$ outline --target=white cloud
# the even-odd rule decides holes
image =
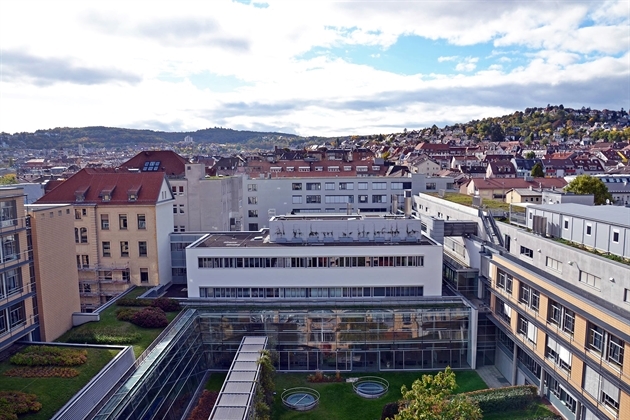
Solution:
[[[3,0],[0,4],[0,49],[6,59],[12,53],[14,61],[3,60],[0,81],[0,130],[13,132],[60,126],[110,125],[151,128],[151,124],[191,130],[216,125],[235,128],[288,127],[304,135],[386,132],[388,127],[419,127],[441,121],[461,121],[541,103],[553,103],[553,97],[568,106],[563,94],[579,103],[578,93],[583,92],[583,101],[599,102],[610,108],[630,108],[627,82],[610,91],[608,84],[630,77],[629,62],[630,40],[627,2],[448,2],[338,2],[330,1],[306,2],[268,1],[268,8],[225,0],[201,1],[130,1],[122,9],[117,1],[66,2]],[[368,47],[371,66],[392,61],[393,44],[407,34],[458,46],[457,55],[439,55],[436,62],[453,62],[458,75],[436,73],[404,75],[329,57],[326,49]],[[216,89],[192,82],[206,73],[242,82],[234,89]],[[493,58],[481,62],[474,48],[479,42],[494,45]],[[398,60],[422,60],[423,51],[412,51]],[[602,94],[590,90],[597,85]],[[15,61],[17,51],[23,61]],[[505,94],[494,94],[500,88]]]

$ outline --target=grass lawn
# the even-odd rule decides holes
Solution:
[[[37,413],[26,415],[20,415],[20,419],[33,420],[42,420],[49,419],[75,394],[117,354],[119,350],[112,350],[88,348],[88,358],[85,364],[74,368],[80,372],[79,376],[72,378],[17,378],[4,376],[4,372],[16,366],[10,364],[8,360],[0,364],[0,389],[18,391],[35,394],[42,405],[42,409]]]
[[[527,410],[506,411],[499,413],[488,414],[483,416],[483,420],[526,420],[541,417],[552,417],[556,414],[550,410],[541,400],[533,404]]]
[[[371,374],[345,373],[342,377],[379,376],[389,381],[390,386],[387,394],[380,398],[372,400],[362,398],[355,394],[350,383],[311,383],[306,380],[307,374],[276,373],[275,379],[276,396],[272,413],[272,419],[277,420],[299,419],[312,420],[320,419],[333,420],[351,420],[360,419],[365,420],[380,419],[383,406],[387,403],[396,401],[401,398],[400,388],[403,384],[410,388],[413,381],[427,372],[380,372]],[[297,412],[284,407],[281,400],[281,393],[286,389],[300,386],[314,388],[321,394],[319,406],[310,412]],[[455,371],[458,385],[456,392],[461,393],[487,388],[487,386],[475,371]]]
[[[72,331],[97,330],[103,328],[115,328],[125,332],[136,332],[140,334],[140,339],[133,344],[134,353],[137,358],[157,337],[161,333],[163,329],[159,328],[149,329],[140,327],[128,322],[117,320],[115,312],[120,307],[115,304],[100,313],[100,322],[90,322],[74,328],[55,341],[61,342],[65,342]],[[125,296],[130,298],[139,297],[147,289],[138,287]],[[177,316],[178,312],[170,312],[166,314],[169,321],[170,322]],[[136,308],[141,310],[141,307]]]
[[[227,376],[227,373],[211,373],[209,378],[206,383],[204,389],[211,391],[220,391],[223,384]]]
[[[445,193],[443,199],[455,203],[467,206],[472,208],[472,196],[467,195],[458,193]],[[490,209],[499,209],[509,211],[509,204],[499,200],[482,199],[482,205]],[[430,193],[428,194],[438,198],[438,193]]]

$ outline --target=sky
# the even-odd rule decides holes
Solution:
[[[0,132],[11,133],[58,127],[106,126],[169,131],[191,131],[213,127],[290,133],[305,136],[333,136],[390,133],[492,117],[547,104],[600,109],[630,109],[630,1],[535,1],[409,0],[405,1],[247,0],[162,1],[122,0],[58,1],[0,0]]]

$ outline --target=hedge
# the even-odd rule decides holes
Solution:
[[[82,349],[65,348],[50,346],[29,346],[24,350],[16,354],[9,359],[12,364],[27,366],[75,366],[83,364],[87,362],[87,351]]]
[[[96,328],[98,329],[84,330],[82,331],[78,330],[71,333],[67,339],[67,342],[74,343],[105,344],[118,345],[129,344],[133,344],[141,338],[141,334],[137,332],[129,332],[119,328]]]
[[[79,372],[77,369],[65,367],[53,367],[47,366],[45,367],[22,367],[10,369],[5,371],[4,375],[11,377],[34,378],[47,378],[51,377],[70,378],[78,376]]]
[[[41,403],[38,403],[36,394],[28,394],[17,391],[0,391],[0,420],[18,420],[18,414],[24,414],[30,412],[38,412],[42,407]]]
[[[511,410],[523,409],[527,407],[534,401],[537,396],[537,387],[530,385],[524,385],[520,386],[516,386],[475,391],[463,394],[478,403],[483,413],[494,413]]]
[[[118,308],[115,313],[116,314],[116,318],[120,321],[127,321],[131,322],[132,319],[135,314],[135,313],[139,311],[137,309],[129,308]]]
[[[157,307],[161,309],[165,312],[173,312],[178,311],[181,309],[179,301],[165,297],[161,297],[154,300],[152,306]]]
[[[124,297],[117,300],[116,303],[117,306],[127,306],[140,307],[145,306],[143,307],[151,306],[153,302],[153,300],[149,299],[144,299],[128,298]]]
[[[131,319],[131,322],[134,324],[144,328],[162,328],[168,326],[168,320],[164,311],[159,308],[155,307],[148,307],[136,312]]]

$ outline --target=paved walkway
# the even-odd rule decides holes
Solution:
[[[510,386],[509,382],[498,370],[495,366],[484,366],[475,370],[485,382],[489,388],[497,388]]]

